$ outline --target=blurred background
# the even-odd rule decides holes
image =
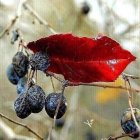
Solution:
[[[27,0],[26,3],[32,7],[35,12],[42,18],[49,23],[49,24],[56,32],[65,33],[72,33],[79,36],[96,37],[98,33],[102,33],[116,40],[126,49],[132,52],[137,58],[137,60],[128,66],[125,72],[133,75],[140,76],[140,9],[140,0],[63,0]],[[119,136],[123,131],[120,125],[120,119],[122,114],[128,107],[127,95],[124,90],[108,89],[93,87],[80,86],[78,87],[70,87],[66,88],[65,94],[68,104],[68,109],[64,117],[56,123],[56,129],[52,132],[53,140],[102,140],[111,136]],[[9,34],[5,34],[0,40],[0,112],[8,117],[21,123],[25,124],[46,139],[52,124],[52,119],[49,118],[44,110],[40,113],[36,114],[32,114],[27,118],[23,120],[19,119],[14,111],[13,106],[15,100],[17,96],[16,87],[9,82],[6,75],[6,68],[11,62],[14,55],[18,49],[18,41],[11,45],[12,31],[19,29],[21,30],[23,39],[27,42],[38,39],[42,37],[51,35],[52,34],[47,26],[40,24],[38,20],[34,17],[28,9],[23,6],[21,10],[21,15],[18,19],[15,24],[10,30]],[[0,0],[0,33],[10,24],[16,13],[19,0]],[[24,139],[39,139],[24,128],[18,125],[16,125],[0,117],[0,140],[5,140],[10,139],[7,135],[11,130],[11,135],[14,134],[24,136],[28,136]],[[38,84],[43,88],[47,95],[53,91],[50,79],[45,77],[43,73],[38,72]],[[134,96],[134,106],[140,108],[140,97],[138,92]],[[113,85],[125,85],[120,76],[116,81],[108,84]],[[140,80],[132,80],[131,83],[133,88],[140,88]],[[60,83],[53,79],[56,91],[60,91]],[[86,124],[87,120],[92,123],[91,127]],[[4,132],[3,127],[5,125],[7,132]],[[123,140],[128,140],[132,138],[125,138]]]

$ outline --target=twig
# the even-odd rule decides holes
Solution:
[[[26,136],[15,134],[15,132],[6,124],[1,120],[0,121],[0,130],[2,130],[2,132],[4,135],[4,139],[13,140],[37,140],[35,138],[31,138]]]
[[[77,92],[76,88],[72,93],[72,94],[69,104],[69,113],[66,118],[65,121],[65,123],[61,131],[60,135],[60,139],[63,140],[67,140],[69,135],[69,132],[72,125],[73,127],[73,123],[75,123],[75,118],[77,114],[72,112],[76,112],[78,107],[78,103],[80,95],[81,94],[79,94],[82,89],[81,87]]]
[[[140,79],[140,77],[137,76],[124,73],[122,75],[129,78],[134,79]]]
[[[59,109],[61,104],[64,93],[65,88],[67,84],[67,80],[66,82],[65,80],[62,86],[61,96],[59,100],[59,102],[55,111],[55,113],[52,126],[50,131],[49,134],[48,139],[46,140],[50,140],[51,138],[52,132],[55,127],[56,120]]]
[[[52,77],[51,75],[50,78],[52,86],[54,92],[56,92],[54,84]]]
[[[115,86],[107,84],[97,83],[75,83],[68,81],[67,84],[67,86],[81,86],[79,85],[88,86],[92,86],[106,88],[112,88],[125,90],[137,92],[140,92],[140,89],[128,88],[125,87],[120,85],[121,86]],[[51,72],[47,72],[47,74],[53,77],[59,81],[59,82],[63,83],[65,80],[57,76],[53,73]]]
[[[40,135],[35,132],[30,128],[24,124],[20,123],[9,118],[1,113],[0,112],[0,117],[1,117],[9,121],[10,122],[14,123],[15,124],[23,127],[33,134],[40,139],[43,140],[43,139]]]
[[[131,91],[127,90],[128,97],[128,101],[131,111],[133,120],[138,129],[139,133],[140,131],[140,127],[135,117],[132,104],[132,99],[130,93],[130,92]],[[125,80],[125,87],[127,88],[127,83],[126,82],[128,82],[129,86],[130,86],[130,82],[128,78],[123,80]],[[130,87],[130,88],[131,88],[132,87]]]
[[[39,15],[29,4],[25,3],[23,5],[25,8],[26,9],[37,19],[40,23],[44,25],[49,29],[51,33],[56,34],[58,33],[52,28],[50,24]]]
[[[129,136],[130,137],[134,135],[135,134],[137,134],[137,131],[129,134],[122,133],[122,135],[114,137],[110,137],[106,140],[116,140],[124,137],[128,137]]]
[[[1,38],[7,33],[11,30],[11,29],[16,23],[20,17],[21,16],[22,6],[24,2],[25,4],[26,0],[19,0],[18,8],[17,9],[15,17],[14,17],[10,23],[11,24],[8,24],[6,28],[0,33],[0,38]]]

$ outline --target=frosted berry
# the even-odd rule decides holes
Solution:
[[[82,14],[87,15],[89,13],[90,9],[90,7],[88,3],[86,2],[84,2],[82,6],[82,10],[81,8]]]
[[[29,60],[27,56],[26,55],[25,56],[23,52],[17,52],[14,56],[12,60],[12,63],[16,72],[19,76],[19,77],[23,77],[27,74],[29,66]]]
[[[67,107],[66,99],[64,95],[62,96],[63,95],[60,93],[53,93],[49,94],[46,98],[45,103],[45,109],[48,115],[52,118],[54,118],[55,113],[57,106],[58,105],[61,98],[61,95],[62,97],[61,103],[59,108],[58,113],[56,117],[58,120],[60,118],[65,114]]]
[[[132,116],[131,110],[129,109],[127,109],[123,114],[121,120],[121,124],[122,128],[126,134],[128,134],[135,133],[130,137],[134,138],[138,138],[139,136],[139,132],[136,131],[138,131],[137,127],[134,122]],[[135,115],[137,122],[140,123],[140,110],[136,108],[133,108],[133,111]]]
[[[39,113],[44,108],[45,104],[45,93],[41,87],[37,85],[34,85],[30,87],[27,93],[28,93],[28,102],[30,106],[30,108],[33,114],[34,113]]]
[[[11,83],[16,85],[20,79],[20,78],[17,74],[14,68],[13,64],[10,64],[7,68],[7,72],[6,70],[7,76],[8,78]]]
[[[49,63],[49,59],[46,53],[47,52],[45,52],[39,51],[41,52],[37,52],[30,57],[30,64],[32,69],[35,70],[46,71],[48,68],[50,64]]]
[[[25,93],[25,92],[27,88],[27,79],[28,81],[27,77],[24,77],[22,78],[18,81],[16,89],[18,94]]]
[[[19,118],[23,119],[27,117],[31,114],[31,111],[28,103],[26,94],[20,94],[18,98],[16,100],[14,104],[14,108],[16,113]]]

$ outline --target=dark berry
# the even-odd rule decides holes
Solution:
[[[25,77],[24,77],[20,79],[17,84],[17,89],[16,87],[17,91],[18,94],[25,93],[25,92],[27,89],[27,80],[29,80]]]
[[[28,102],[30,106],[30,108],[33,114],[34,113],[39,113],[44,108],[45,102],[45,94],[43,90],[40,86],[36,85],[34,85],[30,87],[27,93],[28,93]]]
[[[134,122],[133,119],[132,114],[130,109],[127,109],[123,114],[123,115],[121,119],[121,124],[122,128],[126,134],[132,134],[132,136],[130,137],[134,138],[138,138],[139,137],[139,133],[137,127]],[[140,110],[136,108],[133,108],[133,111],[135,116],[138,123],[140,122]]]
[[[59,128],[62,128],[64,126],[65,120],[62,118],[58,119],[57,119],[55,123],[55,126]]]
[[[82,10],[81,8],[82,14],[87,15],[89,13],[90,9],[90,7],[88,3],[86,2],[84,2],[82,6]]]
[[[46,71],[48,68],[50,64],[49,63],[49,59],[47,54],[46,53],[46,52],[39,51],[41,52],[37,52],[31,56],[30,61],[31,68],[34,70]]]
[[[26,55],[25,56],[23,52],[17,52],[14,56],[12,60],[12,63],[16,72],[19,76],[19,77],[23,77],[27,74],[29,66],[29,60],[27,56]]]
[[[11,83],[16,85],[20,79],[20,78],[17,74],[14,68],[13,64],[10,64],[7,69],[7,73],[6,71],[7,75],[7,76],[9,80]]]
[[[66,99],[64,95],[61,94],[63,93],[53,93],[49,94],[46,98],[45,103],[45,109],[48,115],[52,118],[54,118],[55,112],[59,103],[59,102],[62,96],[62,98],[61,103],[59,108],[58,113],[56,117],[58,120],[60,118],[65,114],[67,107]]]
[[[18,30],[16,30],[12,31],[12,33],[11,44],[14,44],[18,39],[20,35],[19,34]]]
[[[31,111],[28,103],[26,94],[20,94],[18,98],[16,100],[14,104],[14,108],[16,113],[19,118],[23,119],[27,117],[31,114]]]

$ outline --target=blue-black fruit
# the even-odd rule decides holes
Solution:
[[[133,135],[129,137],[135,138],[138,138],[140,136],[138,130],[138,129],[133,120],[132,114],[130,108],[126,110],[123,114],[121,120],[121,126],[125,133],[127,134],[131,134]],[[140,110],[136,108],[133,108],[133,111],[136,119],[139,124],[140,124]]]
[[[21,94],[26,92],[27,88],[27,79],[28,81],[27,77],[24,77],[22,78],[18,81],[16,89],[18,94]]]
[[[28,102],[30,106],[30,108],[33,114],[34,113],[39,113],[44,108],[45,102],[45,93],[41,87],[37,85],[34,85],[30,87],[27,93],[28,93]]]
[[[7,76],[9,80],[11,83],[16,85],[20,79],[20,78],[17,74],[14,68],[13,64],[10,64],[7,68],[7,73],[6,71],[7,75]]]
[[[26,55],[25,56],[23,52],[17,52],[14,56],[12,60],[12,63],[16,72],[19,76],[19,77],[23,77],[27,74],[29,66],[29,60],[27,56]]]
[[[47,54],[45,53],[47,52],[45,52],[39,51],[41,52],[37,52],[30,57],[30,62],[29,60],[32,69],[35,70],[46,71],[48,68],[50,64],[49,62],[49,58]]]
[[[62,97],[61,103],[59,108],[58,113],[56,117],[56,119],[59,119],[60,118],[65,114],[67,107],[66,99],[64,95],[61,94],[63,93],[53,93],[49,94],[46,98],[45,103],[45,109],[48,115],[52,118],[54,118],[55,112],[60,101],[61,97]]]
[[[14,104],[14,108],[16,113],[19,118],[23,119],[27,117],[31,114],[30,106],[29,106],[26,94],[20,94],[16,100]]]

